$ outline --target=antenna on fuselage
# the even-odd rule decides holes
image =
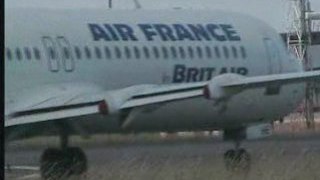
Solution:
[[[136,10],[137,9],[141,9],[142,7],[139,1],[137,0],[133,0],[135,5]]]

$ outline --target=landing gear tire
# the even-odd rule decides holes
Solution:
[[[238,171],[247,172],[250,168],[250,166],[251,162],[249,153],[245,150],[244,149],[240,149],[236,150],[232,149],[233,150],[229,150],[224,154],[224,158],[226,169],[229,171],[235,172]]]
[[[65,160],[62,151],[58,149],[54,149],[50,148],[45,150],[41,157],[40,166],[41,175],[43,179],[47,180],[57,180],[67,175],[66,173],[67,173],[66,169],[67,169]]]
[[[70,161],[69,163],[70,165],[70,173],[73,175],[79,175],[85,172],[86,172],[87,168],[87,160],[85,155],[81,148],[73,147],[72,148],[68,148],[64,151],[66,151],[66,156],[68,156]]]
[[[42,178],[46,180],[56,180],[69,177],[71,175],[79,175],[83,173],[87,170],[87,160],[85,155],[81,149],[79,148],[66,148],[62,150],[50,148],[45,150],[41,158],[40,165],[40,169]]]

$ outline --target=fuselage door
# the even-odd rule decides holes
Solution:
[[[62,64],[66,72],[70,72],[74,71],[75,67],[75,64],[73,56],[71,49],[71,46],[69,42],[66,38],[62,36],[58,36],[57,39],[57,44],[59,48],[61,56]]]
[[[44,46],[47,58],[48,66],[49,71],[54,72],[58,72],[60,68],[59,58],[59,54],[55,43],[53,39],[51,37],[45,36],[43,37],[42,38],[42,42]]]
[[[268,61],[269,67],[269,74],[277,74],[281,73],[281,68],[282,64],[281,60],[280,53],[279,49],[277,45],[272,39],[268,38],[264,38],[264,43],[266,50],[267,57],[269,62]]]

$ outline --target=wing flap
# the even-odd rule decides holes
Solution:
[[[207,82],[197,82],[195,83],[178,84],[160,85],[153,85],[145,86],[143,90],[138,92],[137,94],[132,97],[132,99],[137,99],[142,98],[155,96],[159,96],[170,93],[172,94],[177,93],[195,90],[201,88],[207,84]]]
[[[52,120],[62,119],[76,117],[86,115],[95,114],[99,113],[97,104],[93,105],[82,106],[77,106],[70,108],[64,107],[66,108],[61,108],[54,110],[47,109],[47,110],[43,109],[36,111],[29,111],[16,113],[6,118],[5,123],[5,127],[13,126],[23,124],[28,124],[35,123]]]
[[[225,88],[240,88],[244,89],[249,88],[255,88],[262,87],[274,84],[284,85],[285,84],[298,83],[302,82],[315,81],[320,81],[320,71],[312,71],[308,72],[294,73],[283,74],[279,74],[262,76],[248,77],[232,82],[226,82],[221,85]]]
[[[157,94],[159,93],[154,94],[150,94],[147,96],[139,96],[139,98],[134,98],[124,103],[121,107],[121,109],[125,109],[130,108],[147,105],[173,101],[186,99],[191,98],[193,98],[204,95],[201,88],[194,89],[192,88],[188,90],[187,89],[183,89],[186,91],[181,92],[171,93],[167,92],[166,94]]]

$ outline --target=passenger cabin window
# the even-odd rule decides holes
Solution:
[[[223,46],[223,50],[225,58],[228,59],[229,59],[229,49],[225,46]]]
[[[242,45],[240,48],[242,58],[245,59],[247,58],[247,55],[246,50]]]
[[[29,49],[30,48],[25,47],[24,49],[25,57],[29,60],[31,60],[32,56],[31,57],[31,53]]]
[[[220,50],[218,46],[216,46],[214,48],[217,59],[218,58],[222,57],[221,56]]]
[[[186,56],[185,52],[184,47],[179,47],[179,50],[180,56],[183,60],[184,58],[185,60]]]
[[[57,59],[57,55],[56,52],[53,47],[49,47],[48,50],[49,55],[50,59]]]
[[[197,52],[199,59],[202,59],[203,57],[202,51],[201,47],[197,46],[196,50],[197,48]]]
[[[41,59],[40,50],[38,48],[34,47],[33,50],[34,55],[35,59],[40,60]]]
[[[188,53],[190,58],[193,59],[194,58],[194,54],[193,49],[190,45],[188,48]]]
[[[91,52],[89,48],[89,47],[86,46],[84,49],[85,55],[87,59],[91,59]]]
[[[211,58],[212,54],[211,55],[211,50],[209,46],[206,46],[205,48],[206,50],[206,54],[207,58]]]
[[[238,52],[236,47],[232,46],[232,53],[234,58],[237,59],[238,57]]]
[[[177,51],[175,47],[173,46],[172,45],[170,49],[171,49],[172,58],[177,58]]]
[[[124,52],[127,59],[130,59],[131,57],[131,53],[130,48],[126,46],[124,49]]]
[[[63,56],[66,60],[67,59],[71,58],[71,56],[70,52],[67,47],[64,47],[62,48],[63,52]]]
[[[162,50],[163,58],[165,59],[169,59],[168,58],[169,54],[168,56],[168,51],[166,47],[164,46],[163,45]]]
[[[160,58],[159,57],[159,51],[157,47],[155,45],[153,48],[153,53],[156,59]]]
[[[99,47],[95,47],[95,54],[97,59],[101,59],[102,57],[101,51]]]
[[[105,57],[108,59],[111,59],[112,57],[111,52],[109,48],[110,47],[105,46],[104,49],[105,53]]]
[[[79,47],[75,47],[74,49],[75,53],[77,59],[81,59],[81,49],[80,51]]]
[[[134,48],[134,52],[136,59],[140,59],[141,55],[140,57],[140,52],[138,47],[135,46]]]
[[[12,53],[10,49],[8,48],[6,48],[6,56],[8,60],[12,60]]]
[[[20,49],[18,48],[17,47],[15,51],[16,57],[18,60],[22,60],[22,54]]]
[[[115,52],[116,58],[121,59],[121,49],[120,51],[119,47],[115,47]]]
[[[144,54],[146,58],[147,59],[151,58],[150,57],[149,49],[145,46],[144,45],[143,50]]]

